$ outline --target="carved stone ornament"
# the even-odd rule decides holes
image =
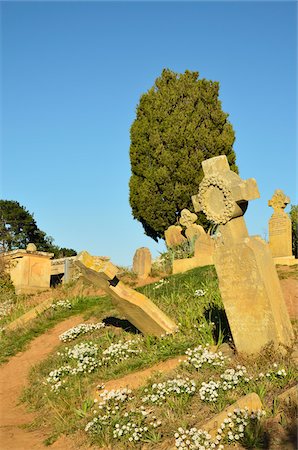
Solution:
[[[274,210],[274,212],[283,212],[283,211],[289,202],[290,204],[290,199],[289,197],[285,195],[283,191],[279,189],[277,189],[272,197],[268,202],[268,206],[271,206]]]
[[[197,218],[197,215],[193,213],[192,213],[187,209],[183,209],[181,212],[181,216],[179,221],[181,225],[186,227],[187,228],[189,227],[196,222]]]
[[[204,178],[200,185],[198,194],[199,196],[202,210],[205,214],[208,220],[216,224],[226,224],[233,216],[235,202],[233,199],[232,193],[223,177],[217,174],[215,174]]]

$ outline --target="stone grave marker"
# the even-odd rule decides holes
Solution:
[[[179,221],[182,226],[186,227],[185,234],[186,238],[190,241],[194,240],[199,236],[202,234],[205,234],[203,227],[195,223],[197,219],[197,215],[193,213],[192,213],[187,209],[183,209],[181,212]]]
[[[84,251],[79,254],[74,263],[80,268],[82,275],[97,286],[101,288],[111,297],[113,302],[116,307],[134,326],[145,334],[151,335],[160,336],[166,333],[174,333],[177,329],[177,325],[149,299],[144,295],[127,286],[117,278],[118,268],[109,261],[105,262],[100,258],[91,256],[88,252]]]
[[[255,179],[243,180],[235,173],[230,170],[226,156],[219,156],[202,162],[204,177],[200,185],[198,194],[192,197],[195,211],[203,211],[209,220],[218,225],[220,237],[216,242],[214,257],[214,262],[219,281],[219,285],[225,309],[237,351],[249,354],[257,353],[264,347],[272,341],[276,347],[280,344],[290,346],[293,338],[293,331],[270,250],[268,245],[259,236],[253,237],[249,236],[243,216],[248,206],[248,201],[260,197]]]
[[[137,249],[134,256],[133,261],[133,272],[137,274],[139,279],[147,279],[150,274],[151,270],[152,260],[151,253],[149,249],[145,247],[140,247],[142,248]]]
[[[274,193],[272,197],[268,202],[268,206],[272,207],[274,211],[269,221],[269,246],[271,250],[272,254],[274,258],[284,257],[294,259],[294,257],[292,254],[292,227],[291,220],[287,213],[286,214],[284,210],[287,205],[290,201],[289,197],[286,196],[283,191],[278,189]]]
[[[37,251],[35,244],[29,243],[26,249],[19,249],[3,253],[4,258],[8,263],[8,270],[15,289],[16,294],[32,294],[37,292],[46,290],[50,288],[51,267],[51,263],[50,259],[55,255],[52,253]]]
[[[165,238],[166,244],[168,248],[177,246],[187,242],[187,239],[182,234],[182,227],[178,225],[172,225],[166,230],[165,231]]]

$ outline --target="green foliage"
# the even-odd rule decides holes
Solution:
[[[130,155],[132,174],[130,181],[130,202],[134,218],[141,222],[146,234],[156,240],[164,237],[164,231],[171,225],[175,224],[178,215],[183,208],[192,209],[191,196],[195,194],[203,177],[201,165],[203,160],[220,155],[226,155],[232,170],[237,171],[237,167],[235,163],[235,154],[232,147],[235,139],[233,128],[227,119],[229,115],[222,111],[219,99],[219,83],[199,78],[198,72],[187,71],[183,74],[177,74],[168,69],[164,69],[160,77],[156,79],[154,86],[146,93],[142,95],[136,112],[136,118],[131,127],[131,138]],[[206,228],[208,224],[201,214],[198,221]]]
[[[39,229],[33,216],[25,207],[20,205],[17,201],[5,200],[0,200],[0,251],[8,251],[16,249],[25,249],[28,243],[34,243],[39,251],[52,252],[55,257],[74,256],[78,253],[73,249],[61,248],[53,244],[53,238],[49,236],[44,232]]]
[[[21,327],[13,331],[3,331],[1,335],[0,358],[0,364],[4,363],[10,357],[21,351],[25,350],[27,346],[32,340],[46,331],[54,327],[58,323],[69,317],[84,313],[86,312],[86,319],[91,311],[93,315],[101,314],[103,310],[108,311],[112,309],[110,299],[106,297],[101,297],[100,299],[97,297],[76,297],[71,299],[72,307],[71,309],[54,310],[51,307],[35,319],[30,322],[27,326]]]
[[[296,257],[294,258],[298,258],[298,205],[291,205],[290,216],[292,223],[292,247],[293,255]]]

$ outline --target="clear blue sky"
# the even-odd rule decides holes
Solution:
[[[130,266],[136,248],[147,245],[155,256],[164,249],[163,241],[157,243],[144,235],[142,226],[132,217],[128,199],[128,184],[130,176],[129,146],[130,142],[129,132],[140,96],[149,89],[165,67],[180,73],[187,70],[199,71],[201,77],[220,81],[220,97],[224,111],[228,112],[236,134],[235,150],[241,178],[256,178],[262,198],[250,202],[246,217],[250,233],[265,236],[272,209],[266,205],[276,188],[282,189],[297,204],[296,115],[296,80],[297,4],[293,2],[240,2],[1,2],[1,52],[2,56],[1,79],[2,145],[1,156],[1,198],[18,201],[33,213],[39,227],[54,238],[57,245],[88,251],[93,254],[110,256],[115,264]]]

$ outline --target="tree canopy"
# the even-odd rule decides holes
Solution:
[[[8,251],[16,249],[25,249],[28,243],[34,243],[39,251],[52,252],[57,257],[71,256],[76,255],[76,251],[72,249],[61,248],[53,244],[53,238],[49,236],[38,228],[35,220],[33,216],[25,207],[20,205],[17,201],[5,200],[0,200],[0,251]]]
[[[171,225],[175,224],[178,215],[183,208],[193,209],[191,201],[191,196],[197,193],[203,174],[201,164],[203,160],[220,155],[226,155],[232,170],[237,171],[235,161],[236,157],[232,147],[235,139],[233,128],[227,119],[229,115],[222,111],[219,97],[219,83],[204,79],[199,79],[199,73],[187,71],[183,74],[178,74],[168,69],[164,69],[160,77],[156,79],[154,86],[146,93],[141,96],[136,112],[136,118],[131,127],[130,133],[131,137],[130,156],[132,174],[130,180],[130,204],[132,209],[133,217],[141,222],[146,234],[156,240],[164,237],[164,231]],[[200,223],[206,227],[206,221],[202,213],[199,218]]]

